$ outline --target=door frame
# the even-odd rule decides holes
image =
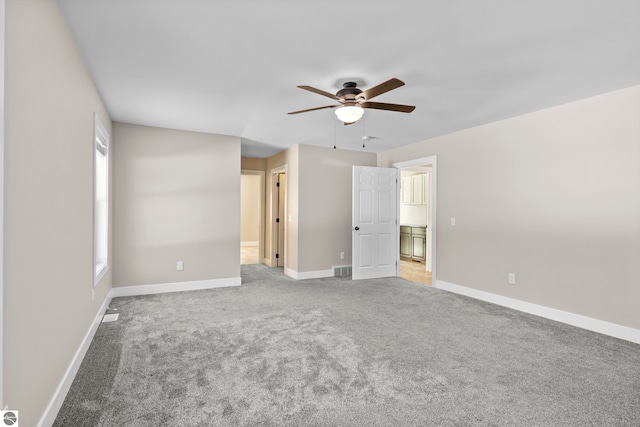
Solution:
[[[400,218],[400,211],[401,197],[400,192],[401,170],[407,168],[419,166],[431,166],[430,201],[430,208],[431,224],[428,224],[427,235],[430,239],[429,255],[432,277],[432,286],[436,286],[437,268],[436,258],[437,254],[437,170],[437,155],[405,161],[393,163],[392,166],[398,169],[398,184],[397,217]],[[397,250],[397,270],[396,275],[400,276],[400,254]],[[398,236],[399,234],[400,221],[398,221]]]
[[[241,169],[241,175],[251,175],[260,177],[259,192],[259,250],[258,259],[261,264],[264,259],[264,236],[265,232],[264,219],[264,210],[265,202],[264,204],[265,194],[264,190],[265,186],[265,172],[261,171]]]
[[[269,244],[270,250],[269,259],[265,259],[265,264],[271,267],[277,266],[275,255],[278,250],[276,240],[274,236],[278,233],[277,224],[275,220],[277,213],[277,189],[275,176],[280,173],[285,173],[285,198],[284,203],[285,211],[283,220],[284,222],[284,268],[286,272],[288,260],[287,237],[288,199],[288,187],[289,183],[288,166],[286,163],[285,165],[274,168],[270,170],[270,196],[269,219],[269,228],[271,231]]]

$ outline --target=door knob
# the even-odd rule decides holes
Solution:
[[[357,226],[353,228],[355,229],[354,230],[358,231],[359,229],[359,227]]]

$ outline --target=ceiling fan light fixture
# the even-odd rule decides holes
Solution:
[[[345,123],[352,123],[357,121],[363,116],[364,110],[361,106],[343,106],[336,109],[335,113],[339,120]]]

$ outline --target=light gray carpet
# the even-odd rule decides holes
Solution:
[[[259,265],[242,266],[243,287],[113,299],[110,307],[120,313],[119,321],[101,325],[54,425],[60,426],[432,426],[640,426],[640,346],[449,293],[398,278],[355,281],[339,278],[297,281],[285,277],[280,270]]]

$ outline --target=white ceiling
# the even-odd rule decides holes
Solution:
[[[242,156],[263,158],[295,144],[334,146],[334,133],[338,148],[361,149],[363,134],[378,137],[367,141],[367,151],[378,152],[437,136],[606,92],[640,84],[640,1],[634,0],[352,0],[58,0],[110,114],[115,121],[242,137]],[[365,89],[396,76],[407,84],[374,100],[417,106],[413,114],[371,110],[365,111],[365,119],[351,126],[342,126],[330,109],[289,116],[286,112],[333,104],[330,99],[296,88],[306,84],[335,94],[337,81],[351,77],[365,81]]]

